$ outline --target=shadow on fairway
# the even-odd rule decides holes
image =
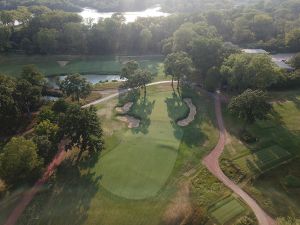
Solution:
[[[198,110],[201,106],[201,100],[198,95],[194,92],[190,90],[186,90],[181,93],[182,97],[178,93],[174,91],[171,98],[167,98],[165,102],[166,102],[169,116],[171,120],[170,121],[174,129],[174,136],[179,139],[188,146],[191,147],[203,145],[208,138],[205,133],[201,129],[201,124],[203,121],[203,114]],[[194,121],[189,125],[185,127],[181,127],[177,125],[178,121],[187,117],[189,113],[189,110],[183,101],[183,98],[191,98],[193,102],[197,108],[197,114]],[[183,136],[181,135],[183,130]]]
[[[28,224],[33,225],[37,224],[52,225],[65,225],[63,224],[80,225],[85,224],[88,217],[88,212],[90,207],[91,201],[99,190],[101,177],[95,177],[95,173],[89,172],[87,160],[82,167],[82,165],[77,166],[70,160],[66,160],[59,168],[55,177],[55,181],[49,181],[46,188],[39,194],[35,197],[33,201],[22,215],[18,224],[23,225]],[[94,162],[89,163],[93,164]]]
[[[150,131],[148,129],[151,124],[150,116],[151,116],[153,110],[155,105],[155,101],[150,101],[147,95],[141,94],[140,90],[133,90],[123,95],[119,96],[119,101],[118,106],[122,106],[127,103],[130,102],[134,102],[134,104],[130,110],[127,114],[140,120],[140,127],[131,129],[131,130],[134,134],[143,133],[141,134],[146,134]]]

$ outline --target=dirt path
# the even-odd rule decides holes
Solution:
[[[223,120],[221,108],[221,103],[219,95],[215,95],[215,107],[217,122],[219,129],[220,134],[218,143],[216,147],[214,148],[212,152],[203,159],[203,163],[212,174],[216,177],[242,199],[246,202],[248,206],[252,209],[257,218],[260,225],[274,225],[276,224],[275,220],[270,217],[257,203],[254,199],[253,199],[244,191],[237,185],[226,176],[221,169],[219,163],[219,159],[224,149],[226,142],[226,131]]]
[[[11,213],[7,220],[6,219],[5,225],[15,225],[17,221],[22,214],[23,212],[32,200],[34,196],[35,196],[45,183],[51,176],[54,172],[56,168],[60,165],[64,158],[65,154],[66,153],[64,148],[66,144],[66,141],[62,141],[59,145],[59,150],[53,160],[48,166],[41,179],[39,179],[31,189],[24,193],[24,194],[20,201],[16,207]]]

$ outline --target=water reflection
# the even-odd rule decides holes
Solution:
[[[124,12],[123,14],[126,20],[126,23],[134,22],[138,17],[165,17],[170,15],[171,14],[167,13],[161,11],[161,7],[160,5],[156,5],[156,6],[147,9],[143,11],[131,12]],[[93,22],[96,23],[101,18],[109,18],[116,12],[98,12],[97,10],[89,8],[83,8],[83,11],[79,13],[80,17],[81,15],[86,22],[89,19],[93,19]]]

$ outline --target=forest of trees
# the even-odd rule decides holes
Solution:
[[[170,46],[175,43],[174,48],[178,49],[177,45],[186,44],[186,48],[191,48],[189,42],[194,35],[205,33],[212,37],[244,47],[253,48],[262,48],[272,52],[296,52],[300,50],[300,1],[289,0],[277,4],[276,0],[270,3],[232,8],[220,11],[209,11],[192,14],[177,14],[164,18],[140,18],[135,22],[126,24],[123,15],[116,13],[110,18],[102,20],[95,24],[89,23],[83,23],[82,19],[78,14],[54,10],[44,6],[19,7],[14,10],[4,10],[0,12],[0,52],[23,52],[29,54],[116,54],[137,54],[166,53],[170,52]]]

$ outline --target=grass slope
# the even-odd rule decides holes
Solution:
[[[61,75],[76,73],[87,74],[110,75],[114,75],[119,74],[124,63],[130,60],[135,60],[139,62],[141,66],[148,69],[153,73],[158,73],[160,69],[159,68],[163,60],[163,56],[139,56],[135,57],[121,56],[97,56],[61,55],[48,55],[50,56],[36,55],[31,56],[25,55],[7,55],[0,55],[0,69],[1,73],[13,76],[18,76],[20,73],[24,65],[35,64],[46,76]],[[67,65],[63,66],[59,65],[58,61],[68,61]]]

